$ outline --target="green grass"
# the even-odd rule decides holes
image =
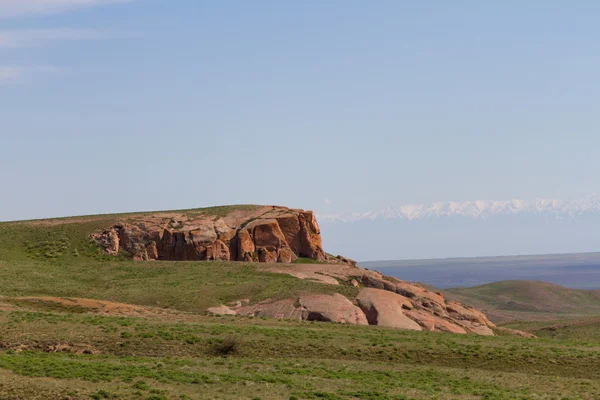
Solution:
[[[600,314],[600,291],[582,290],[572,289],[544,282],[532,281],[501,281],[474,287],[443,290],[445,296],[486,311],[490,318],[498,322],[506,322],[511,320],[542,319],[555,319],[567,317],[571,318],[576,317]]]
[[[280,321],[255,318],[193,316],[181,321],[167,321],[61,313],[15,311],[0,313],[0,373],[11,377],[13,390],[25,391],[32,385],[42,387],[49,382],[58,390],[55,399],[63,398],[68,388],[82,386],[76,398],[86,399],[102,390],[120,399],[146,398],[152,389],[169,399],[187,398],[272,399],[358,399],[593,399],[600,395],[600,342],[580,344],[566,343],[553,339],[527,340],[516,338],[467,336],[321,323]],[[44,352],[45,346],[55,343],[89,343],[99,354],[93,355]],[[213,356],[212,348],[229,336],[238,341],[238,351],[226,357]],[[9,390],[0,386],[0,397]],[[21,344],[23,351],[15,351]]]
[[[523,323],[510,326],[536,332],[538,340],[410,331],[314,322],[295,322],[243,317],[202,315],[206,307],[243,298],[256,302],[269,298],[293,297],[303,293],[340,293],[353,298],[358,289],[348,285],[328,285],[260,271],[260,264],[223,262],[134,262],[125,256],[115,258],[107,256],[86,238],[91,232],[108,226],[128,215],[87,217],[38,223],[0,223],[0,296],[0,305],[16,306],[22,309],[0,312],[0,400],[140,399],[145,400],[185,399],[408,399],[470,400],[481,399],[600,399],[600,338],[597,321],[590,318],[579,322]],[[145,318],[90,315],[85,308],[17,297],[24,296],[80,297],[162,307],[191,312]],[[221,216],[241,206],[187,211]]]
[[[547,321],[525,321],[509,323],[506,326],[511,328],[524,330],[533,333],[542,338],[552,338],[566,342],[579,343],[600,343],[600,316],[590,317],[574,319]]]
[[[101,216],[80,222],[45,225],[26,223],[0,223],[0,280],[2,284],[0,295],[13,297],[26,296],[84,297],[136,304],[175,308],[186,311],[204,312],[207,307],[247,297],[253,302],[274,298],[291,297],[305,293],[341,293],[348,296],[355,296],[357,289],[350,286],[333,286],[297,279],[290,276],[259,271],[260,264],[228,262],[172,262],[166,261],[144,262],[133,262],[124,255],[116,258],[106,255],[99,247],[88,240],[89,233],[108,226],[116,221],[115,216]],[[230,207],[217,207],[202,210],[211,215],[230,211]],[[235,206],[236,209],[255,206]]]

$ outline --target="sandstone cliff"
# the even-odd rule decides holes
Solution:
[[[345,263],[352,263],[351,260],[327,255],[323,250],[319,227],[312,211],[307,211],[274,206],[267,206],[248,209],[235,209],[223,216],[213,215],[209,212],[192,214],[176,213],[157,213],[130,218],[90,237],[101,245],[108,254],[117,255],[121,251],[127,252],[136,260],[171,260],[182,261],[203,260],[248,261],[272,263],[278,262],[289,263],[301,257],[322,261]]]

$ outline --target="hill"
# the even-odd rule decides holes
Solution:
[[[600,315],[600,290],[584,290],[572,289],[549,283],[537,281],[518,281],[512,280],[492,283],[474,287],[447,289],[443,292],[447,297],[484,310],[493,321],[500,322],[511,320],[544,319],[554,319],[567,317],[572,318],[593,315]]]
[[[558,392],[562,398],[593,400],[600,396],[600,372],[597,367],[598,343],[566,341],[559,338],[539,340],[500,336],[455,335],[360,326],[225,316],[204,316],[149,307],[133,307],[105,302],[68,304],[58,299],[6,301],[0,298],[0,397],[4,400],[94,400],[111,399],[122,400],[227,399],[298,400],[321,399],[352,400],[389,399],[400,400],[436,398],[442,400],[471,399],[555,399]]]
[[[494,326],[484,314],[455,302],[448,302],[440,295],[398,279],[356,267],[354,262],[341,256],[335,257],[323,252],[319,227],[312,212],[276,206],[243,205],[191,210],[83,217],[0,224],[0,278],[5,284],[0,294],[11,297],[51,297],[86,298],[147,306],[159,306],[197,313],[205,312],[303,320],[314,320],[394,327],[404,329],[494,335]]]
[[[545,321],[522,321],[509,323],[504,326],[513,329],[519,329],[526,330],[535,334],[541,338],[546,338],[579,344],[583,343],[587,343],[591,346],[597,346],[600,341],[600,316],[591,317]]]
[[[594,399],[600,395],[597,345],[556,336],[537,341],[514,336],[517,332],[494,327],[481,313],[425,288],[355,266],[343,257],[322,260],[300,256],[293,262],[210,261],[161,259],[176,252],[158,253],[158,259],[137,256],[126,240],[135,227],[150,233],[146,222],[164,218],[169,232],[184,232],[188,223],[207,219],[214,227],[219,219],[235,213],[255,213],[259,206],[236,206],[184,211],[81,217],[49,220],[0,223],[0,400],[75,400],[128,399],[155,400],[219,398],[226,399],[389,399],[400,400],[433,398],[448,400],[461,398],[512,399],[553,399],[557,393],[569,398]],[[110,253],[95,234],[116,230],[120,251]],[[265,229],[248,232],[257,248]],[[294,248],[284,234],[276,249]],[[345,320],[359,315],[363,313],[365,326]],[[225,315],[207,315],[206,308],[215,308]],[[276,225],[268,221],[263,224],[276,233]],[[207,248],[200,247],[199,256],[205,256]]]

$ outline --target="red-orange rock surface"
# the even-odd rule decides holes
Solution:
[[[481,335],[494,335],[495,326],[482,312],[453,301],[446,301],[441,293],[435,293],[417,285],[395,278],[382,276],[379,272],[358,268],[354,261],[341,256],[333,257],[323,251],[320,230],[313,212],[273,206],[231,208],[226,215],[211,215],[209,210],[184,213],[170,212],[134,216],[91,236],[108,254],[117,255],[121,250],[129,253],[134,260],[209,260],[263,262],[261,269],[274,273],[282,273],[328,285],[345,285],[358,289],[356,297],[347,298],[340,294],[308,293],[298,297],[263,301],[254,305],[245,301],[209,308],[209,312],[217,314],[260,316],[285,319],[326,321],[364,325],[368,324],[402,329],[447,332],[459,334],[473,333]],[[327,263],[290,264],[300,257],[310,258]]]
[[[392,277],[384,277],[378,272],[360,268],[347,264],[297,264],[293,265],[275,265],[262,267],[267,271],[277,273],[285,273],[300,279],[305,279],[333,285],[345,284],[351,286],[360,287],[360,291],[354,300],[366,315],[369,324],[405,329],[447,332],[458,334],[474,333],[480,335],[494,335],[495,326],[482,312],[453,301],[446,301],[441,293],[430,291],[418,285]]]
[[[273,206],[258,207],[238,210],[234,208],[227,216],[216,216],[201,212],[188,214],[172,213],[158,213],[132,217],[101,232],[93,234],[91,238],[100,244],[108,254],[116,255],[121,251],[127,252],[136,260],[195,260],[254,261],[269,263],[291,263],[299,257],[310,258],[316,260],[328,260],[335,263],[352,262],[346,258],[328,256],[323,250],[319,227],[313,212]]]
[[[417,323],[405,315],[403,309],[412,309],[413,307],[410,301],[404,297],[392,292],[380,289],[368,288],[362,288],[356,299],[359,306],[365,314],[370,325],[374,325],[419,331],[423,328]]]
[[[243,306],[240,304],[229,307],[222,305],[216,307],[212,307],[207,310],[210,313],[220,315],[236,315],[255,316],[282,319],[317,321],[322,321],[363,325],[368,325],[368,321],[360,308],[356,306],[341,294],[311,294],[301,296],[296,299],[287,299],[275,301],[265,301],[249,306]]]

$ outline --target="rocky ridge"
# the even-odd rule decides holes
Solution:
[[[301,257],[337,263],[354,263],[340,256],[334,258],[323,251],[320,230],[313,212],[276,206],[257,207],[250,209],[234,209],[225,216],[212,215],[208,213],[191,214],[173,213],[158,213],[134,217],[91,235],[91,240],[98,242],[108,254],[115,255],[122,251],[129,253],[135,260],[163,260],[186,261],[218,260],[275,263],[290,263]]]
[[[393,277],[384,277],[378,272],[342,264],[303,264],[291,266],[279,266],[265,267],[266,272],[285,273],[301,279],[307,279],[333,285],[350,285],[359,287],[358,295],[351,300],[339,294],[308,294],[297,297],[274,300],[266,300],[253,305],[246,300],[241,300],[228,305],[221,305],[207,309],[209,313],[223,315],[238,315],[277,318],[281,319],[326,321],[362,325],[374,325],[393,328],[421,331],[431,331],[494,336],[495,326],[482,312],[454,301],[447,301],[441,293],[435,293],[417,285],[409,283]]]

